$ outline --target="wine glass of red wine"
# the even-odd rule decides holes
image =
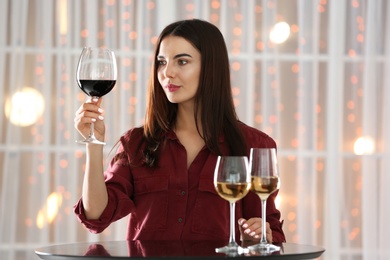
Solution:
[[[83,92],[92,98],[99,98],[110,92],[113,88],[117,79],[117,66],[115,54],[112,50],[105,48],[84,47],[80,56],[77,68],[76,79],[79,86]],[[76,142],[84,144],[91,143],[105,145],[105,142],[98,141],[94,134],[94,123],[92,122],[90,126],[90,134],[85,140],[77,141]]]

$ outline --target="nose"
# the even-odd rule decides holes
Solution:
[[[173,78],[174,76],[174,70],[173,66],[169,63],[166,63],[166,64],[163,71],[165,77],[168,78]]]

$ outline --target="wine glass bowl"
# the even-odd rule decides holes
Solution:
[[[243,198],[248,193],[249,189],[249,184],[247,183],[234,183],[222,182],[218,182],[217,185],[217,190],[219,195],[224,199],[230,202],[235,202]]]
[[[91,80],[85,79],[83,80],[79,80],[79,85],[83,92],[87,94],[88,96],[93,97],[101,97],[110,92],[113,88],[116,82],[115,80]]]
[[[268,196],[280,188],[279,187],[279,178],[274,176],[268,177],[261,177],[253,176],[252,179],[252,186],[251,190],[255,192],[260,198],[262,200],[267,200]]]
[[[77,67],[76,78],[79,87],[84,93],[92,98],[99,98],[110,92],[116,84],[117,76],[117,67],[116,58],[114,52],[105,48],[84,47],[81,53]],[[99,144],[103,145],[106,143],[97,140],[94,134],[94,125],[92,121],[90,128],[90,135],[84,140],[76,142],[84,144],[89,143]]]
[[[229,202],[230,210],[230,234],[229,243],[225,246],[220,248],[216,248],[216,252],[226,253],[230,255],[245,253],[247,249],[240,247],[235,240],[235,202],[246,196],[250,189],[251,183],[251,178],[248,165],[248,158],[244,156],[219,156],[217,162],[214,174],[214,185],[216,190],[220,197]]]
[[[251,174],[251,190],[258,195],[261,201],[262,207],[262,235],[259,244],[249,247],[252,249],[261,251],[261,253],[271,253],[275,251],[279,251],[281,247],[268,243],[266,236],[266,203],[269,196],[274,192],[279,189],[280,183],[277,159],[276,152],[276,148],[251,148],[250,155],[250,159],[249,166]]]

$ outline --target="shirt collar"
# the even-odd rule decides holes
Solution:
[[[174,140],[178,140],[176,133],[171,129],[167,132],[164,132],[163,135],[164,136],[169,139]]]
[[[169,139],[174,140],[178,140],[178,138],[175,132],[171,129],[167,132],[163,133],[163,137],[164,136]],[[222,143],[225,141],[225,137],[224,134],[221,134],[218,139],[219,142]]]

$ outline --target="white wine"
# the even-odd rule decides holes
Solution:
[[[222,182],[218,182],[215,186],[217,193],[224,199],[232,203],[233,203],[241,199],[246,196],[250,189],[251,184],[249,183],[236,183]]]
[[[254,176],[252,176],[252,181],[251,190],[257,194],[260,198],[262,200],[266,200],[269,196],[271,194],[279,188],[279,177],[275,176],[265,178]]]

